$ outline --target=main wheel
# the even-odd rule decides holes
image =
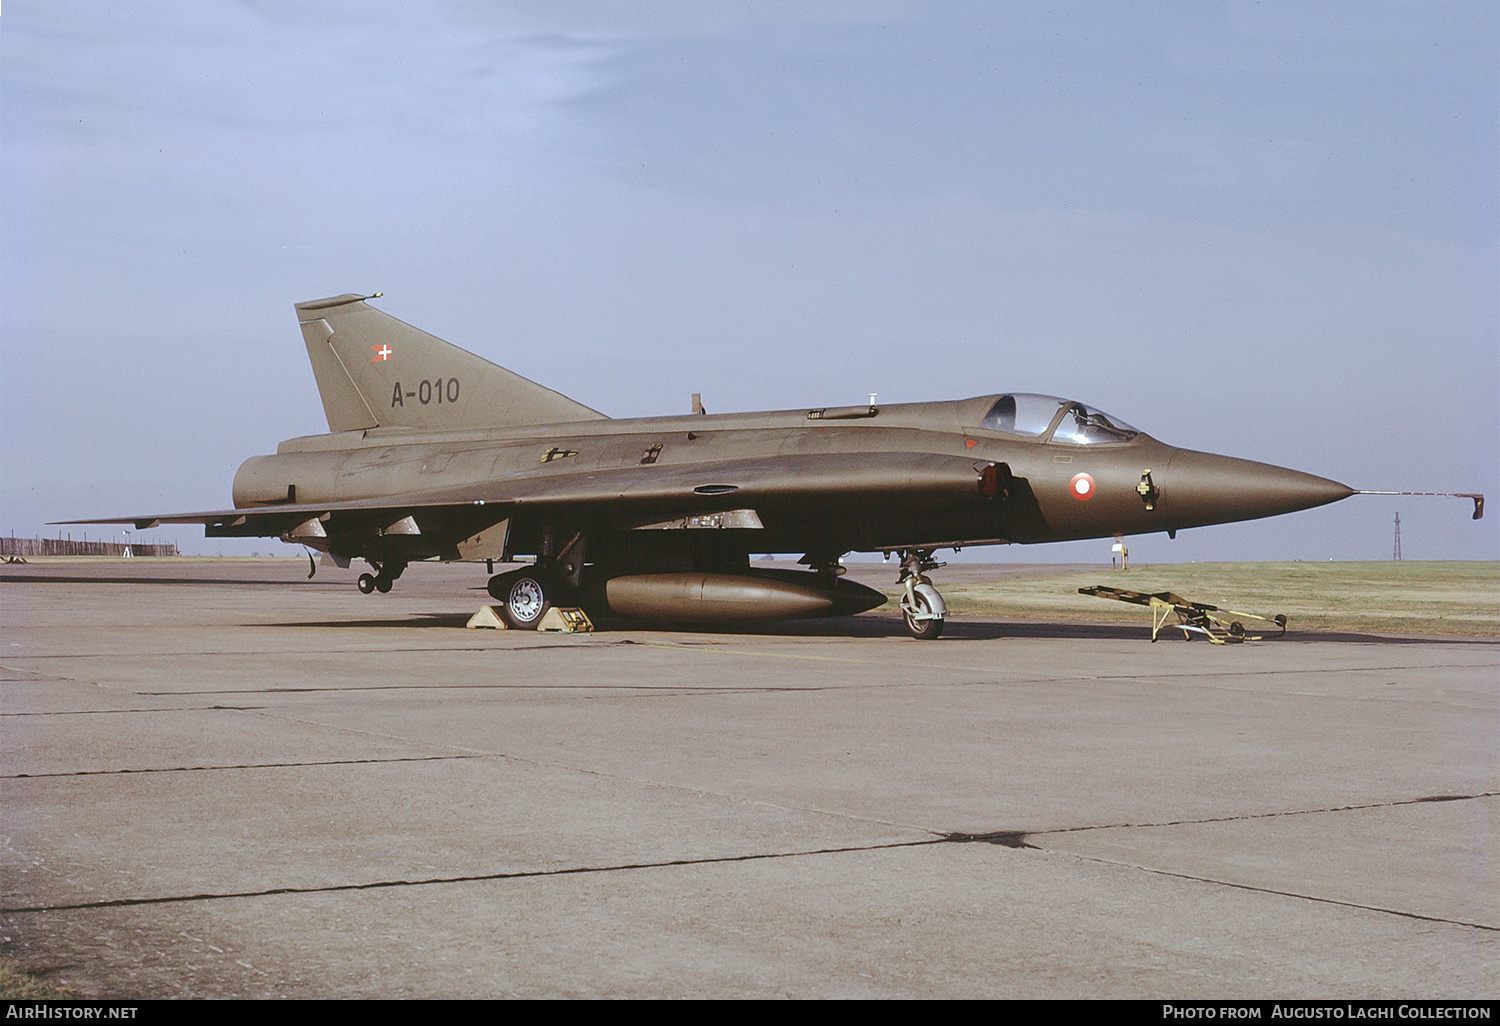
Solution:
[[[376,590],[383,594],[389,593],[393,585],[393,579],[382,574],[375,576],[374,582],[374,586]]]
[[[941,635],[945,621],[939,618],[927,618],[919,619],[914,616],[911,611],[903,609],[903,617],[907,629],[913,638],[920,640],[934,640]],[[919,591],[912,596],[918,609],[925,614],[930,608],[927,599]]]
[[[535,629],[552,603],[552,590],[549,580],[535,571],[522,571],[493,578],[489,585],[490,594],[501,602],[501,614],[509,626],[515,629]]]
[[[360,592],[367,595],[372,593],[376,588],[376,578],[372,575],[368,573],[361,573],[357,580],[357,586]]]

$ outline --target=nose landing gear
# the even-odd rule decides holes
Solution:
[[[925,573],[947,564],[931,560],[932,550],[902,550],[901,555],[901,569],[898,583],[904,584],[905,592],[900,601],[904,622],[911,636],[919,640],[934,640],[941,635],[947,614],[946,604]]]

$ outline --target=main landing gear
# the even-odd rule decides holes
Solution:
[[[533,566],[494,576],[488,582],[487,591],[500,605],[501,616],[512,629],[535,629],[552,604],[558,589],[552,575]]]
[[[925,573],[947,564],[931,560],[932,549],[904,550],[900,553],[901,569],[898,581],[906,587],[900,602],[904,622],[909,633],[918,640],[934,640],[942,634],[947,613],[946,604]]]
[[[501,616],[511,629],[536,630],[549,610],[562,598],[567,598],[566,606],[576,605],[582,586],[587,538],[585,532],[575,526],[567,529],[550,526],[540,532],[540,547],[535,564],[490,577],[487,587],[489,593],[499,604]]]
[[[370,563],[376,568],[377,574],[362,573],[357,580],[357,586],[360,592],[367,595],[377,591],[383,594],[391,592],[394,581],[400,577],[406,567],[406,563],[390,563],[380,564]]]

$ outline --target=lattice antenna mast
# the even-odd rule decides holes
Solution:
[[[1394,536],[1393,561],[1402,561],[1400,523],[1399,512],[1395,513],[1394,530]]]

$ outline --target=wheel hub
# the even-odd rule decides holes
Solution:
[[[511,590],[508,601],[509,609],[519,620],[529,621],[538,617],[541,613],[544,602],[543,591],[537,582],[529,578],[525,578],[515,584]]]

